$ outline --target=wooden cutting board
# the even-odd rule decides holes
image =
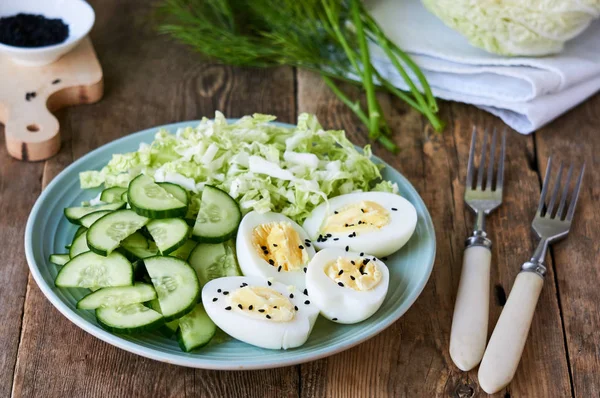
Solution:
[[[56,154],[60,148],[59,122],[51,112],[70,105],[87,104],[97,102],[103,96],[103,76],[101,67],[90,39],[86,37],[77,47],[54,63],[38,67],[19,66],[4,56],[0,56],[0,120],[5,126],[6,143],[9,154],[15,158],[27,161],[37,161],[46,159]]]

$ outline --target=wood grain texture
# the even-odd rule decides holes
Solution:
[[[157,125],[178,121],[212,117],[217,109],[232,117],[259,112],[270,112],[278,115],[283,122],[295,121],[294,72],[291,68],[280,68],[267,71],[245,70],[202,63],[185,48],[173,44],[143,26],[145,19],[140,16],[150,5],[144,1],[122,3],[115,0],[93,3],[98,18],[92,36],[105,72],[106,94],[104,100],[92,106],[67,109],[59,116],[63,130],[63,147],[59,154],[45,163],[43,181],[44,186],[66,166],[92,149],[129,133]],[[14,397],[90,397],[205,396],[209,397],[242,396],[281,397],[296,396],[298,389],[298,373],[295,367],[267,371],[223,372],[197,370],[174,366],[139,357],[108,345],[79,329],[65,318],[46,300],[31,278],[28,282],[23,327],[12,392]],[[6,356],[13,363],[0,373],[8,382],[1,385],[10,388],[16,348],[19,333],[23,295],[15,289],[5,299],[20,302],[9,305],[15,312],[0,315],[7,318],[6,330],[13,348]],[[21,273],[12,281],[25,289],[26,268],[21,248],[10,259],[14,269]],[[32,202],[39,192],[42,165],[38,164],[37,178],[22,177],[23,185],[12,185],[11,190],[24,190],[24,183],[32,183],[38,191],[26,195]],[[31,204],[24,202],[22,214],[14,214],[21,227]],[[14,247],[22,248],[22,231],[16,231]]]
[[[600,200],[600,140],[600,95],[597,95],[542,130],[536,135],[537,163],[539,170],[544,170],[549,156],[552,156],[555,163],[555,173],[558,162],[574,163],[576,168],[586,162],[586,173],[581,190],[573,225],[566,241],[555,244],[551,249],[558,285],[558,289],[564,324],[575,397],[600,397],[600,291],[598,287],[600,280],[600,215],[598,211]]]
[[[422,295],[405,315],[389,329],[364,344],[333,357],[302,366],[303,396],[344,397],[351,393],[355,396],[476,396],[484,394],[478,387],[476,370],[463,374],[453,364],[447,351],[454,300],[460,274],[464,240],[472,227],[473,219],[463,205],[463,190],[472,124],[483,128],[502,127],[500,120],[466,105],[442,103],[442,112],[449,125],[444,134],[438,136],[415,112],[409,111],[405,105],[381,95],[382,104],[395,133],[393,138],[402,150],[396,157],[374,144],[375,153],[402,172],[416,187],[431,213],[436,228],[437,256],[433,274]],[[538,172],[530,167],[534,152],[533,139],[513,133],[509,135],[507,149],[507,193],[502,207],[488,219],[489,236],[495,244],[492,253],[492,286],[500,286],[508,294],[522,262],[527,260],[534,247],[535,241],[530,233],[529,224],[535,210],[540,189]],[[562,330],[553,276],[550,272],[539,305],[542,309],[534,317],[531,335],[514,382],[498,396],[526,397],[537,396],[570,396],[570,388]],[[298,99],[299,111],[315,112],[326,128],[344,128],[355,144],[364,145],[366,135],[358,121],[324,88],[318,76],[305,72],[298,72]],[[492,301],[490,312],[490,334],[502,308]]]

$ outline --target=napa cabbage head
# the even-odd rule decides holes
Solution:
[[[461,33],[473,45],[492,53],[511,56],[540,56],[561,52],[565,42],[573,38],[585,30],[592,20],[600,15],[600,0],[421,0],[424,5],[447,25]]]

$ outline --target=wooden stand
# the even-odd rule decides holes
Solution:
[[[39,67],[25,67],[14,64],[11,60],[5,57],[0,58],[0,122],[5,124],[6,145],[10,155],[20,160],[31,161],[40,161],[55,155],[60,149],[59,123],[55,116],[51,113],[65,106],[94,103],[100,100],[103,94],[103,76],[101,67],[90,39],[86,37],[76,48],[52,64]]]

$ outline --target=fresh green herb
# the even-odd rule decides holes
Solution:
[[[391,132],[375,94],[377,89],[384,90],[396,96],[427,117],[437,132],[443,130],[443,124],[437,115],[438,107],[425,77],[410,57],[387,38],[377,23],[370,15],[359,0],[280,0],[275,3],[270,0],[165,0],[158,9],[161,20],[159,31],[189,45],[202,54],[223,63],[241,66],[264,67],[287,65],[314,71],[322,76],[326,84],[343,103],[347,105],[368,128],[370,138],[378,141],[393,153],[399,149],[388,136]],[[381,76],[371,63],[368,42],[381,48],[392,64],[408,85],[410,92],[402,92]],[[359,101],[350,99],[335,83],[334,79],[358,82],[366,93],[367,107],[366,112]]]

